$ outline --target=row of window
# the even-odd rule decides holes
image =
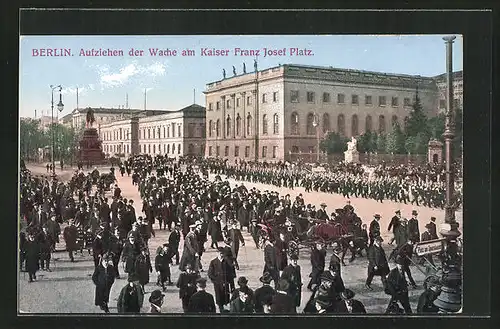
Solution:
[[[268,149],[267,145],[262,147],[262,152],[261,157],[265,159],[268,155]],[[273,145],[272,150],[272,155],[271,153],[272,158],[276,158],[277,156],[278,151],[278,147]],[[246,146],[244,150],[244,157],[246,158],[250,157],[250,146]],[[240,155],[240,147],[238,146],[234,146],[234,157],[239,157]],[[225,146],[224,151],[224,156],[228,157],[230,153],[230,148],[229,146]],[[220,146],[216,146],[215,149],[215,156],[220,156]],[[209,146],[209,156],[214,156],[213,151],[213,146]]]
[[[151,153],[155,154],[157,151],[161,154],[162,152],[166,154],[181,154],[181,148],[182,150],[181,144],[177,144],[177,149],[175,144],[163,144],[163,148],[161,144],[144,144],[141,146],[139,146],[140,152],[145,153]],[[126,153],[126,154],[130,153],[130,145],[103,145],[104,152],[109,153],[113,152],[114,153]],[[188,154],[194,154],[195,150],[195,144],[188,144]],[[204,150],[200,149],[200,153]]]
[[[298,90],[292,90],[290,94],[290,101],[293,103],[300,103],[300,94]],[[316,103],[316,92],[306,91],[306,97],[307,103]],[[359,105],[360,101],[359,99],[359,95],[352,93],[350,103],[353,105]],[[387,96],[378,96],[378,106],[387,106]],[[331,103],[331,95],[327,92],[323,92],[322,99],[322,103]],[[346,104],[345,94],[339,93],[337,96],[337,104]],[[364,102],[365,105],[372,106],[373,104],[373,97],[370,95],[365,95]],[[394,95],[391,99],[391,106],[395,107],[399,107],[399,98]],[[411,107],[411,98],[405,97],[402,104],[406,107]]]
[[[130,138],[130,130],[126,129],[119,128],[119,129],[112,131],[102,133],[102,139],[107,141],[110,140],[129,140]]]
[[[261,96],[261,102],[264,103],[268,103],[268,93],[262,93]],[[236,97],[234,102],[234,106],[238,109],[241,105],[241,97]],[[272,102],[278,102],[278,92],[272,92]],[[230,109],[233,104],[231,99],[227,99],[229,100],[226,100],[226,109]],[[252,96],[247,96],[246,99],[246,105],[252,105]],[[221,101],[217,101],[215,104],[215,109],[220,111],[221,107]],[[208,110],[211,111],[213,110],[213,103],[209,103],[209,107]]]
[[[208,132],[209,137],[213,137],[214,132],[217,137],[220,137],[220,118],[215,123],[209,119]],[[243,132],[242,129],[242,120],[239,113],[236,118],[235,136],[241,136]],[[278,114],[273,114],[273,134],[279,134],[279,118]],[[228,115],[226,122],[225,132],[226,137],[231,136],[232,128],[232,121],[230,116]],[[265,113],[262,118],[262,134],[267,135],[268,133],[268,117]],[[252,134],[252,119],[251,115],[248,115],[246,120],[246,135],[248,136]]]

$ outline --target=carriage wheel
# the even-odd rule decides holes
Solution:
[[[299,254],[299,247],[296,241],[290,241],[288,245],[288,254],[289,256],[296,255],[298,256]]]
[[[429,281],[433,280],[437,280],[439,282],[441,281],[439,276],[434,274],[430,274],[432,275],[427,276],[424,281],[423,284],[424,287],[427,287],[429,282]]]

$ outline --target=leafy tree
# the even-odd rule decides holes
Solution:
[[[362,153],[370,152],[371,148],[370,149],[371,143],[371,132],[367,132],[359,136],[357,146],[358,144],[358,151]]]
[[[346,150],[347,140],[346,138],[335,132],[329,132],[325,139],[321,141],[320,146],[320,150],[325,152],[328,154],[340,153]]]
[[[445,118],[444,114],[439,114],[439,115],[435,117],[429,118],[428,122],[429,130],[431,137],[437,139],[441,141],[443,141],[442,133],[443,134],[444,133],[445,123]]]
[[[428,150],[428,143],[430,139],[430,135],[427,132],[423,131],[424,132],[420,132],[415,136],[414,140],[415,146],[413,154],[426,154]]]
[[[20,153],[21,157],[28,160],[36,158],[38,153],[38,149],[47,146],[47,141],[46,137],[42,131],[39,126],[39,120],[28,118],[20,121]]]
[[[372,131],[370,138],[369,147],[369,152],[376,152],[377,150],[378,141],[378,137],[379,137],[377,133],[373,133]]]
[[[386,152],[389,153],[400,154],[404,152],[404,142],[405,140],[404,135],[399,125],[396,121],[393,125],[392,130],[388,135],[387,133],[386,142]]]
[[[382,153],[384,153],[386,149],[386,135],[384,134],[380,134],[379,136],[378,134],[376,148],[377,152]]]
[[[404,143],[404,147],[407,153],[411,153],[414,154],[415,152],[415,145],[416,145],[415,141],[415,137],[411,136],[408,136],[405,141]]]
[[[424,131],[427,132],[428,130],[427,121],[427,117],[424,112],[421,104],[420,99],[417,92],[414,104],[412,105],[412,109],[409,116],[407,121],[405,123],[405,132],[406,136],[417,136],[417,134]]]

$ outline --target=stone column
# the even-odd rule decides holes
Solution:
[[[243,132],[243,138],[246,138],[246,104],[246,100],[245,98],[246,92],[243,92],[239,94],[242,96],[243,114],[243,128],[242,126]]]
[[[234,93],[230,95],[233,108],[233,112],[232,123],[233,121],[232,131],[233,139],[236,138],[236,112],[235,93]]]

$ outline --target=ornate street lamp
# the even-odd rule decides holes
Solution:
[[[52,176],[54,177],[56,176],[55,171],[55,158],[54,154],[55,144],[55,135],[54,116],[54,91],[55,89],[59,89],[59,93],[60,99],[58,105],[57,103],[57,108],[60,113],[64,109],[64,105],[62,102],[62,89],[61,85],[56,86],[50,85],[51,90],[52,94],[51,101],[51,112],[52,134],[52,150],[51,154],[52,162]]]
[[[443,37],[446,44],[447,86],[447,105],[445,119],[445,130],[443,134],[445,142],[445,151],[446,165],[445,169],[446,185],[445,223],[441,228],[440,233],[446,240],[446,245],[443,254],[442,275],[441,282],[442,286],[440,294],[434,302],[439,309],[441,313],[455,313],[461,310],[462,301],[461,288],[462,278],[461,273],[462,261],[458,250],[457,239],[461,234],[458,229],[459,225],[456,221],[455,216],[454,191],[454,176],[455,172],[452,164],[453,158],[453,141],[455,134],[453,106],[453,88],[452,47],[455,36]]]

